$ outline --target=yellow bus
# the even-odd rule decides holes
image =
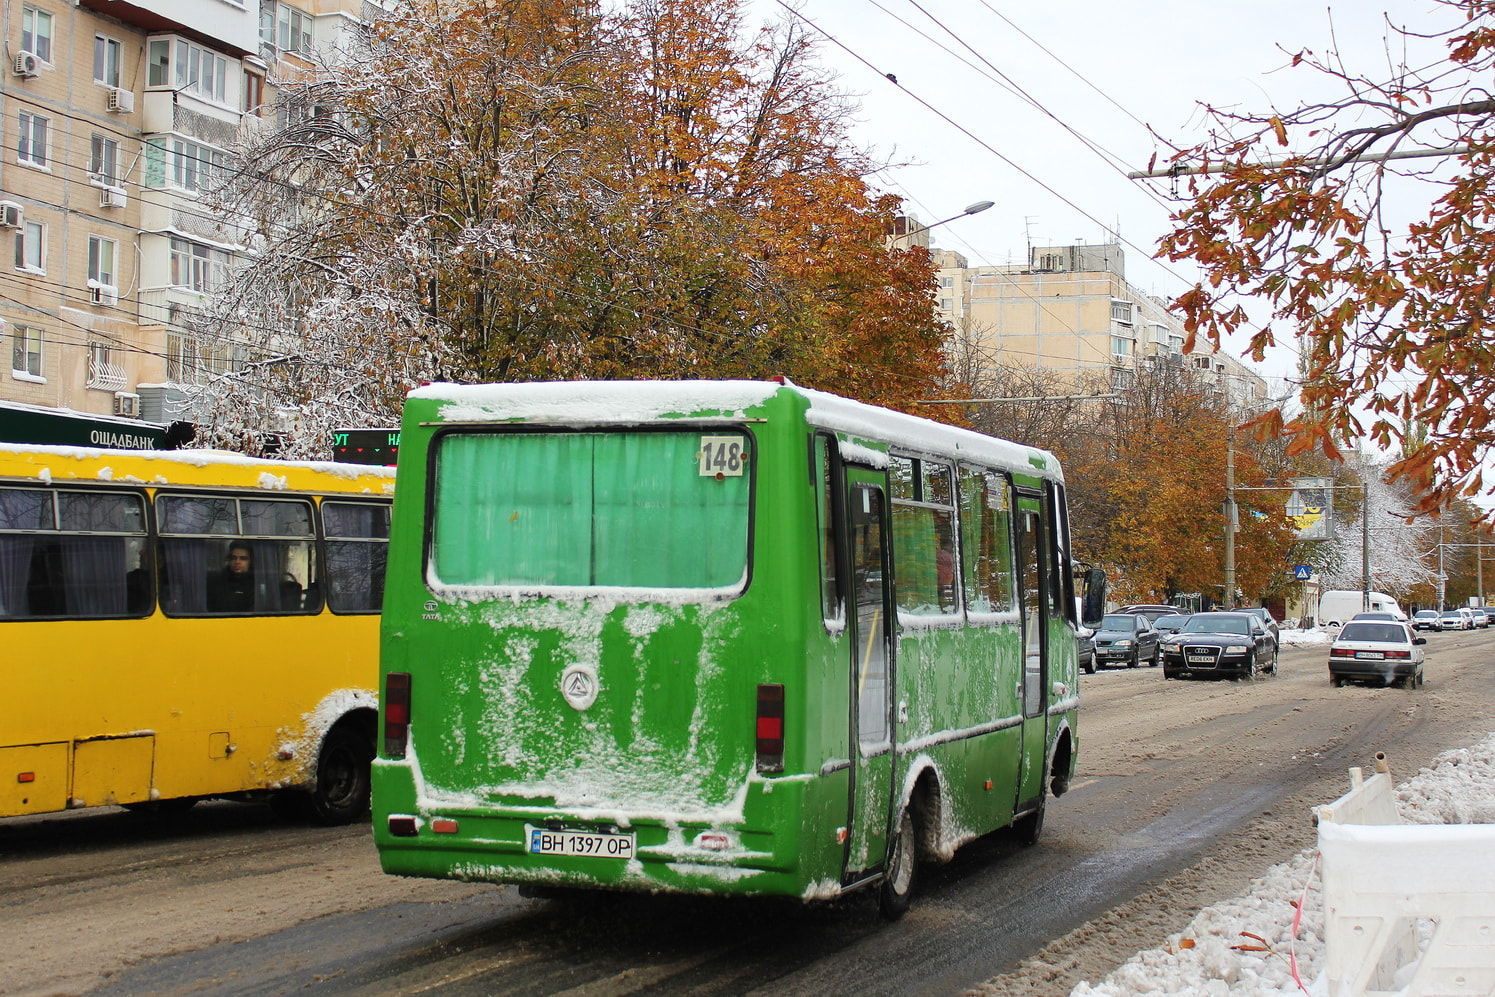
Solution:
[[[366,813],[377,716],[377,638],[393,480],[393,468],[264,460],[208,451],[149,452],[0,444],[0,625],[6,692],[0,699],[0,817],[110,805],[171,811],[207,797],[272,799],[329,824],[351,822]]]

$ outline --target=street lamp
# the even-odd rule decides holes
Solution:
[[[961,213],[923,227],[925,231],[958,219],[985,211],[994,206],[994,201],[984,200],[968,205]]]

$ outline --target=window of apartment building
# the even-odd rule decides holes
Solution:
[[[40,328],[25,326],[15,326],[13,332],[13,351],[12,374],[22,379],[42,379],[42,337]]]
[[[49,119],[27,111],[20,111],[19,116],[19,133],[17,149],[17,157],[19,162],[38,167],[46,168],[48,164],[47,146],[48,142]]]
[[[1133,321],[1133,302],[1119,299],[1111,299],[1111,315],[1112,321],[1122,324],[1131,325]]]
[[[202,293],[210,293],[221,288],[226,282],[230,259],[227,252],[185,239],[172,238],[170,244],[171,284],[179,286],[185,286]]]
[[[243,105],[241,109],[243,113],[261,116],[264,99],[264,77],[256,73],[246,71],[243,76],[242,92],[243,96]]]
[[[1130,370],[1122,368],[1112,368],[1111,373],[1111,388],[1114,390],[1126,390],[1131,388],[1134,383],[1134,372]]]
[[[278,8],[277,46],[283,52],[291,52],[303,54],[310,54],[312,50],[312,20],[311,16],[285,3],[279,3]]]
[[[191,191],[200,191],[213,180],[213,171],[226,163],[226,157],[223,152],[187,139],[175,136],[159,136],[147,139],[145,147],[146,168],[145,177],[146,185],[152,187],[172,186]]]
[[[97,236],[90,236],[88,243],[88,273],[89,287],[102,289],[107,292],[117,294],[117,274],[116,265],[118,245],[115,240]]]
[[[228,94],[227,81],[228,61],[226,57],[182,39],[170,38],[154,38],[149,43],[147,61],[148,68],[147,83],[153,87],[170,87],[221,103],[226,103]]]
[[[90,182],[107,186],[117,186],[119,182],[119,141],[94,133],[91,139],[90,163],[89,168]]]
[[[244,359],[242,347],[225,341],[201,342],[177,333],[168,333],[166,338],[167,380],[176,383],[199,383],[211,377],[242,368]]]
[[[1211,369],[1212,363],[1211,358],[1207,356],[1197,356],[1193,358],[1193,364],[1196,368],[1206,370]]]
[[[941,288],[953,288],[954,284],[954,277],[949,275],[941,276]]]
[[[27,220],[17,232],[15,238],[15,268],[39,274],[45,273],[45,226],[39,221]]]
[[[51,56],[53,29],[53,19],[52,14],[30,6],[23,6],[22,22],[21,50],[35,55],[44,62],[51,63]]]
[[[114,87],[120,86],[120,71],[122,56],[122,42],[103,35],[95,35],[94,46],[93,80]]]
[[[1133,349],[1133,341],[1129,338],[1117,336],[1111,336],[1111,351],[1113,356],[1122,357],[1128,357],[1132,355]]]
[[[940,304],[941,309],[945,311],[953,311],[953,298],[946,297],[940,299],[941,303]]]

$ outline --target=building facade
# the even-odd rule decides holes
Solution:
[[[1186,333],[1181,320],[1164,301],[1131,285],[1125,278],[1125,256],[1118,242],[1032,249],[1027,266],[970,266],[958,252],[932,250],[937,272],[937,304],[939,312],[983,363],[1014,367],[1031,367],[1053,372],[1073,383],[1096,380],[1085,375],[1103,374],[1112,388],[1128,387],[1139,371],[1158,364],[1189,367],[1218,376],[1226,392],[1243,405],[1262,401],[1268,396],[1267,382],[1246,364],[1204,343],[1185,356]]]
[[[372,9],[358,0],[154,0],[0,0],[6,41],[0,109],[5,138],[0,159],[0,239],[13,240],[15,253],[0,258],[0,323],[11,367],[0,374],[0,439],[7,439],[7,411],[41,407],[92,418],[162,424],[189,417],[184,388],[235,367],[247,350],[235,333],[189,334],[184,319],[222,286],[243,249],[234,223],[207,208],[199,195],[219,171],[236,168],[231,153],[243,130],[273,121],[274,82],[310,71],[312,50],[366,24]]]

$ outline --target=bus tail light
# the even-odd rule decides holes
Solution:
[[[411,677],[409,673],[392,673],[387,674],[383,704],[384,712],[384,737],[383,752],[386,757],[401,758],[406,757],[411,697]]]
[[[757,689],[756,740],[756,767],[758,772],[782,772],[784,768],[784,723],[785,711],[784,688],[783,684],[760,684]]]
[[[412,816],[398,815],[391,815],[388,819],[388,828],[391,835],[397,837],[413,837],[417,835],[419,826],[416,818]]]

